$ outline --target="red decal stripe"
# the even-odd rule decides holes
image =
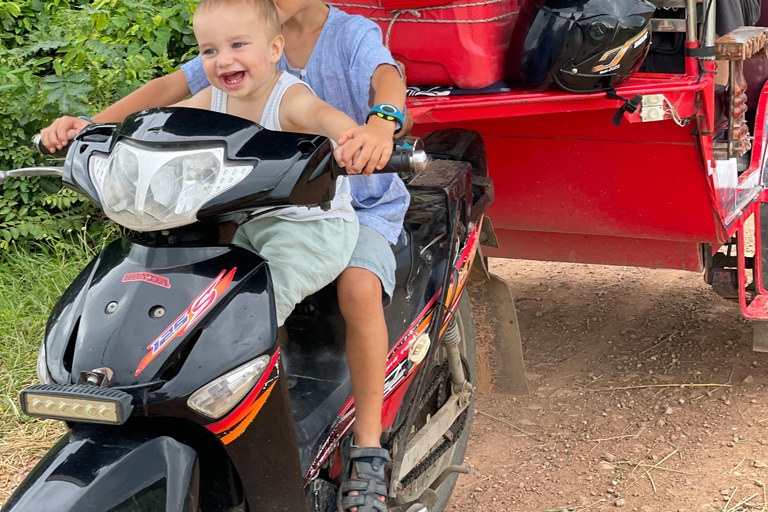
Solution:
[[[143,358],[135,372],[135,376],[139,375],[159,353],[167,347],[173,339],[187,332],[213,305],[216,301],[228,288],[236,272],[234,267],[225,277],[226,270],[222,271],[193,301],[190,306],[147,347],[150,352]]]
[[[243,421],[234,429],[226,435],[221,438],[221,441],[226,445],[230,443],[239,437],[256,417],[271,393],[277,382],[273,382],[266,391],[252,405],[248,410],[247,414]]]
[[[207,429],[216,434],[220,434],[232,428],[238,423],[247,417],[250,412],[250,406],[254,404],[266,384],[278,362],[280,350],[278,348],[257,384],[241,404],[225,417],[219,421],[206,427]]]

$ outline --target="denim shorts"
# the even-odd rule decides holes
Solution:
[[[396,262],[392,247],[388,240],[375,229],[360,224],[358,241],[347,268],[363,268],[375,274],[381,282],[383,291],[383,302],[385,308],[390,304],[395,285],[395,278]]]

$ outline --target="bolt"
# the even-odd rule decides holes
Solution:
[[[106,307],[105,311],[107,314],[111,314],[115,312],[116,311],[118,307],[118,303],[114,301],[113,301],[109,303],[108,303]]]

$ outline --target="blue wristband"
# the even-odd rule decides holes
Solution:
[[[83,115],[77,117],[80,119],[82,119],[87,121],[92,124],[96,124],[95,123],[90,117]]]
[[[396,126],[396,132],[402,129],[405,123],[403,115],[397,107],[391,104],[382,103],[372,107],[367,116],[366,115],[366,120],[372,116],[376,116],[389,121],[395,122]]]

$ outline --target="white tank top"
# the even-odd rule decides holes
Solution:
[[[356,214],[351,204],[352,199],[349,183],[345,176],[336,179],[336,193],[327,212],[318,207],[308,208],[303,206],[286,208],[261,215],[258,218],[269,217],[276,217],[293,221],[305,221],[329,218],[340,218],[352,222],[356,219]],[[285,72],[279,72],[280,75],[267,101],[259,124],[268,130],[283,131],[279,121],[279,111],[281,102],[285,93],[289,87],[299,84],[306,87],[315,94],[308,85],[297,78]],[[227,113],[227,94],[212,86],[211,110],[222,113]],[[268,210],[268,208],[254,212]]]

